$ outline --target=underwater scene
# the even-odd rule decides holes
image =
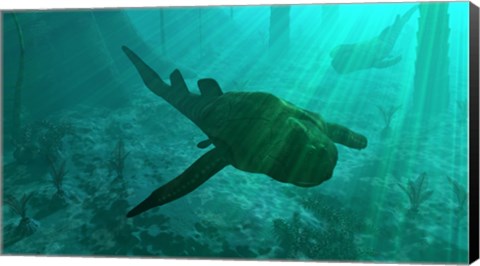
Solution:
[[[322,261],[468,263],[468,40],[469,2],[442,3],[390,3],[146,8],[134,9],[53,10],[6,12],[2,13],[3,50],[2,253],[16,255],[45,255]]]

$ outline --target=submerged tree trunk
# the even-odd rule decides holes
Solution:
[[[269,47],[271,51],[278,51],[278,52],[286,50],[289,46],[290,36],[290,6],[272,6],[270,10],[271,10],[270,18],[269,39]]]
[[[16,14],[12,14],[18,34],[19,43],[20,47],[20,54],[18,71],[18,75],[15,87],[14,94],[14,100],[13,109],[12,116],[13,114],[12,121],[12,139],[13,143],[18,144],[19,139],[21,134],[21,126],[22,128],[21,117],[22,91],[24,72],[24,53],[25,49],[22,29],[18,20]]]
[[[429,3],[420,5],[419,28],[417,34],[418,41],[417,50],[417,55],[415,67],[414,90],[413,100],[415,112],[425,115],[425,121],[433,114],[441,113],[447,110],[449,103],[449,87],[450,83],[449,74],[449,44],[448,40],[450,32],[449,23],[448,4],[444,3]]]
[[[203,46],[204,42],[203,37],[203,32],[202,25],[203,21],[202,14],[202,8],[199,8],[198,11],[198,22],[199,40],[200,47],[201,53],[199,54],[202,54],[203,50]]]
[[[161,42],[162,52],[165,57],[166,54],[166,48],[165,31],[165,17],[164,10],[162,7],[160,10],[160,24],[161,38]]]

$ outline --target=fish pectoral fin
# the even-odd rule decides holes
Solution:
[[[199,79],[197,83],[202,96],[219,96],[223,94],[221,88],[216,80],[209,78],[205,78],[207,79]]]
[[[201,149],[205,149],[206,148],[212,144],[212,141],[209,139],[205,139],[207,140],[204,140],[198,143],[197,146],[197,147]]]
[[[343,126],[337,124],[331,123],[327,123],[327,134],[330,139],[336,143],[341,144],[350,148],[358,149],[362,149],[366,147],[368,142],[366,137],[351,130]]]
[[[160,206],[184,196],[194,190],[205,182],[216,173],[228,165],[223,152],[222,152],[216,148],[214,148],[203,155],[189,167],[184,172],[174,179],[152,192],[151,195],[131,210],[127,215],[127,217],[132,217],[140,214],[152,208]]]
[[[375,62],[373,66],[376,68],[386,68],[394,65],[401,61],[402,57],[400,56],[395,56],[397,57],[390,58]]]

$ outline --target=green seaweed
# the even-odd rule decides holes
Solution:
[[[117,143],[114,150],[113,155],[109,162],[110,164],[110,169],[116,172],[116,180],[119,179],[123,179],[124,175],[125,161],[129,154],[130,153],[125,151],[125,145],[122,139],[119,139]]]
[[[409,180],[407,185],[399,184],[398,185],[405,193],[409,197],[410,207],[409,211],[414,212],[412,213],[417,213],[420,207],[426,200],[430,198],[433,193],[433,190],[427,190],[427,175],[424,171],[423,173],[419,175],[415,181]]]
[[[467,189],[466,189],[457,181],[448,176],[447,175],[447,179],[450,184],[451,184],[453,193],[454,193],[456,201],[455,213],[458,215],[463,214],[466,209],[468,198]]]
[[[50,174],[52,178],[52,180],[56,189],[56,192],[54,197],[62,202],[66,202],[66,194],[63,188],[63,183],[65,175],[69,172],[66,169],[66,161],[62,161],[57,168],[54,161],[50,161]]]
[[[36,232],[38,225],[34,220],[27,215],[27,204],[34,194],[32,193],[28,194],[24,194],[22,198],[19,200],[13,196],[7,196],[4,200],[5,204],[9,206],[13,211],[21,217],[21,219],[18,224],[14,232],[18,238],[14,238],[16,239],[26,237]]]
[[[382,136],[386,136],[390,131],[390,125],[394,115],[400,109],[401,105],[386,107],[384,107],[377,105],[377,107],[382,116],[382,117],[384,121],[384,127],[381,132]]]
[[[16,161],[21,164],[30,164],[38,160],[49,163],[51,161],[56,161],[59,157],[63,139],[66,135],[74,133],[72,125],[65,122],[55,123],[45,120],[25,125],[20,134],[19,140],[17,143],[13,154]]]

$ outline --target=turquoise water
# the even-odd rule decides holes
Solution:
[[[20,12],[3,14],[4,101],[3,138],[3,252],[7,254],[221,258],[275,260],[355,261],[465,263],[468,257],[467,181],[468,171],[468,2],[453,3],[363,4],[285,6],[272,10],[270,6]],[[186,196],[128,219],[124,216],[155,189],[179,175],[208,150],[196,146],[207,138],[198,127],[165,101],[146,88],[132,64],[120,49],[123,44],[132,49],[166,81],[173,69],[180,69],[191,92],[198,93],[197,80],[207,77],[214,78],[224,92],[269,92],[299,108],[322,115],[321,121],[340,124],[368,139],[367,147],[361,150],[336,143],[338,158],[331,178],[317,186],[306,188],[276,181],[263,173],[251,173],[228,166]],[[219,113],[223,120],[234,113]],[[283,133],[270,129],[274,135]]]

